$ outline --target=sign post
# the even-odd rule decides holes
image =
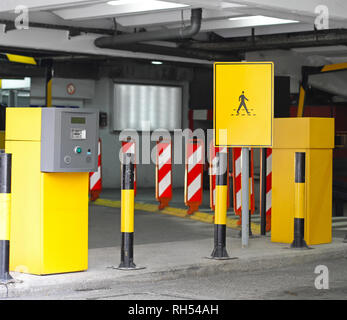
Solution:
[[[249,235],[249,158],[249,153],[248,148],[272,148],[273,124],[274,67],[272,62],[216,62],[214,65],[214,121],[215,147],[242,147],[241,169],[242,181],[241,191],[242,197],[241,201],[242,205],[242,246],[247,248]],[[216,202],[221,200],[216,198]]]

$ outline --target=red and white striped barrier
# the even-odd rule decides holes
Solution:
[[[249,186],[250,190],[249,197],[250,208],[251,214],[254,214],[255,210],[255,203],[254,184],[254,150],[252,149],[250,149],[249,162],[250,160],[249,167],[249,175],[250,173],[249,182]]]
[[[268,148],[266,150],[266,232],[270,231],[271,229],[271,219],[272,199],[272,149]]]
[[[136,186],[136,180],[137,175],[136,170],[136,146],[134,141],[122,141],[122,153],[129,153],[134,154],[135,163],[134,166],[134,196],[136,196],[137,189]]]
[[[241,223],[242,210],[241,203],[241,148],[233,148],[232,152],[233,166],[233,190],[234,208],[235,214],[239,216],[240,218],[238,222],[239,226]],[[251,149],[250,162],[250,181],[249,185],[250,193],[249,191],[250,198],[249,202],[251,214],[254,214],[255,208],[254,184],[254,164],[253,149]]]
[[[227,153],[227,169],[228,173],[229,173],[229,152],[227,148],[225,147],[215,147],[214,145],[214,141],[211,141],[210,148],[210,165],[209,169],[210,185],[210,208],[215,211],[215,197],[216,199],[215,190],[216,182],[217,164],[218,158],[216,158],[216,153],[219,152],[223,153]],[[229,178],[229,174],[228,174],[228,178],[227,185],[228,187],[227,204],[228,209],[230,206],[230,189]]]
[[[233,173],[233,196],[234,208],[235,214],[241,216],[242,212],[241,211],[241,148],[233,148],[232,151]]]
[[[199,209],[200,204],[202,203],[203,189],[203,177],[204,155],[203,144],[202,140],[198,139],[190,139],[187,144],[186,151],[185,186],[185,203],[188,207],[187,214],[192,214]]]
[[[90,197],[91,201],[94,201],[99,198],[102,188],[102,182],[101,163],[101,139],[99,139],[98,142],[98,168],[96,172],[90,172],[89,175],[89,181]]]
[[[168,206],[170,201],[172,198],[172,161],[171,163],[172,155],[172,146],[170,140],[162,140],[157,142],[156,155],[156,198],[159,202],[159,210],[161,210]]]

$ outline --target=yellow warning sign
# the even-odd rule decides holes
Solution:
[[[214,65],[214,118],[215,140],[216,146],[239,147],[272,147],[272,140],[274,92],[274,67],[272,62],[216,62]]]

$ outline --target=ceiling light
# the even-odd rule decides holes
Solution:
[[[115,6],[122,5],[134,4],[139,3],[143,4],[145,3],[148,8],[148,11],[153,10],[168,9],[184,7],[190,6],[189,5],[171,2],[152,0],[114,0],[112,1],[108,1],[107,4]]]
[[[282,19],[271,17],[258,15],[256,16],[246,16],[229,18],[228,20],[231,21],[240,22],[238,23],[240,24],[235,27],[244,27],[257,26],[276,25],[281,24],[298,23],[298,21],[286,19]]]
[[[160,65],[164,63],[160,61],[159,61],[151,61],[151,63],[155,65]]]

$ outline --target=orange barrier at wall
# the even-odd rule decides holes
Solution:
[[[89,181],[90,197],[91,201],[94,201],[99,198],[100,194],[102,190],[102,172],[101,168],[102,164],[101,159],[101,139],[99,139],[98,144],[98,170],[95,172],[90,172],[89,175]]]
[[[185,179],[185,203],[188,207],[187,214],[192,214],[197,211],[202,202],[203,190],[203,180],[204,152],[203,143],[201,139],[190,139],[187,144],[186,149]]]
[[[242,208],[241,205],[241,154],[241,148],[233,148],[232,151],[233,173],[233,190],[234,208],[235,214],[239,216],[238,225],[241,225]],[[253,149],[251,149],[250,155],[249,160],[250,158],[250,177],[249,189],[250,202],[249,200],[251,214],[254,214],[255,208],[254,184],[254,162]]]

